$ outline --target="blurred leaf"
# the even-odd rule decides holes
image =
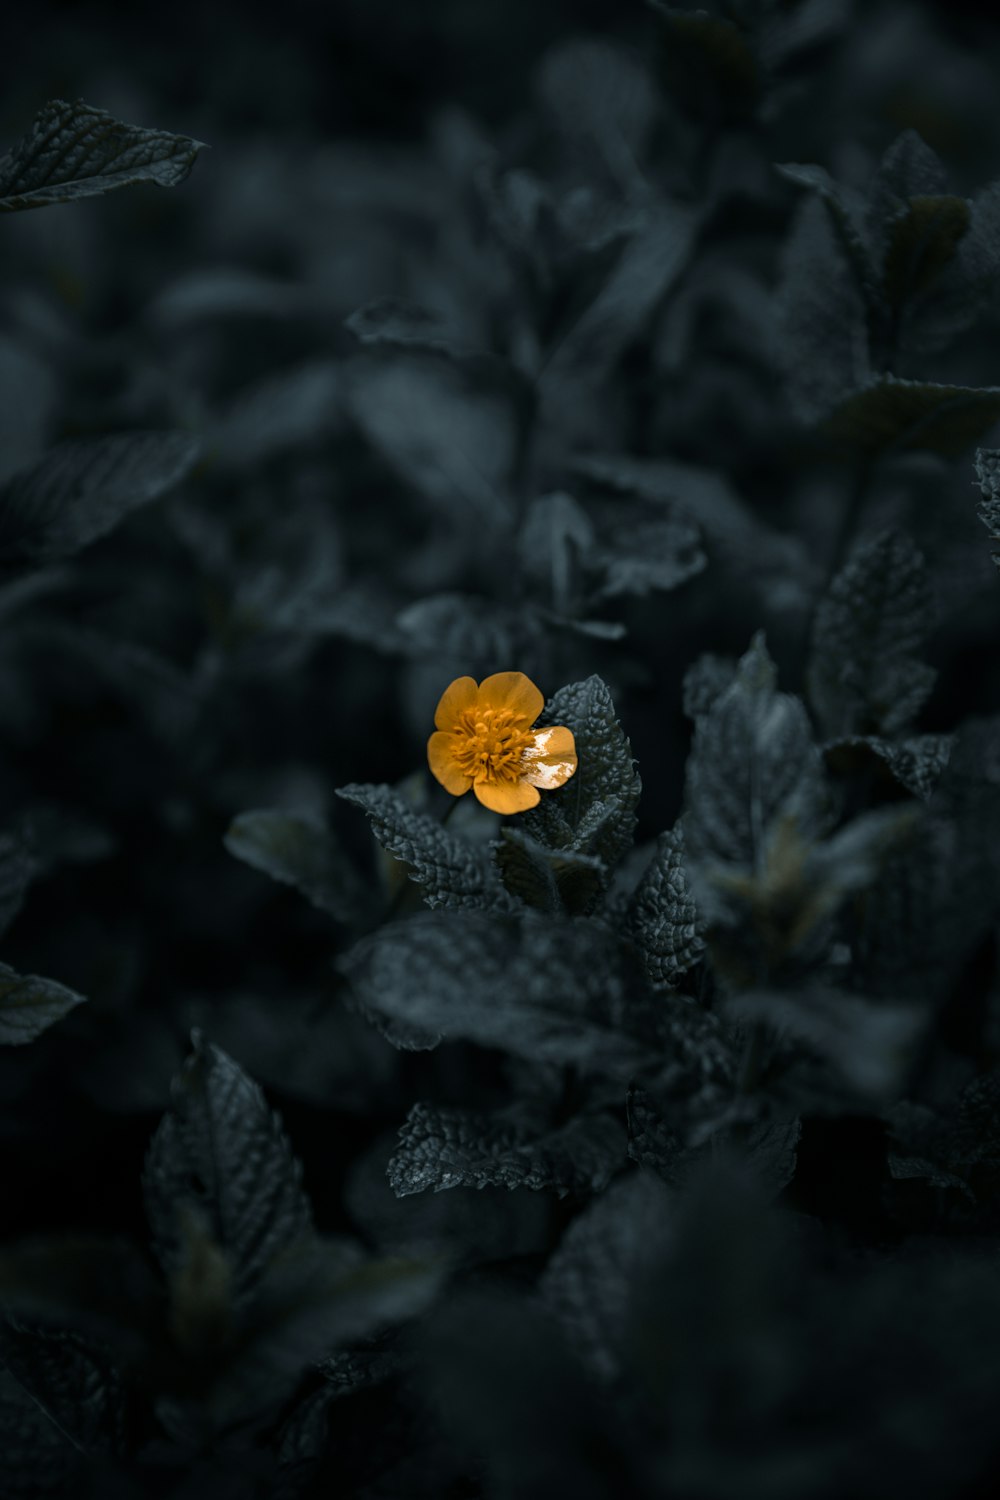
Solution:
[[[358,309],[345,320],[345,327],[364,345],[383,346],[451,353],[452,335],[447,321],[440,313],[394,298],[381,298]]]
[[[181,432],[137,432],[97,439],[66,442],[51,450],[39,463],[9,479],[0,490],[0,560],[9,564],[40,564],[75,552],[114,528],[127,514],[170,490],[191,471],[200,450],[196,438]]]
[[[516,1109],[496,1114],[416,1104],[399,1133],[399,1146],[388,1167],[389,1182],[399,1197],[432,1189],[436,1192],[455,1187],[488,1187],[552,1189],[560,1196],[601,1192],[625,1161],[625,1141],[621,1124],[608,1115],[578,1116],[563,1125],[545,1129]]]
[[[205,1223],[226,1262],[236,1307],[251,1297],[276,1258],[311,1235],[311,1212],[300,1184],[300,1170],[282,1131],[259,1089],[225,1053],[195,1037],[195,1051],[173,1084],[173,1107],[161,1122],[150,1145],[144,1172],[144,1196],[154,1249],[166,1274],[177,1275],[186,1267],[189,1253],[187,1223]]]
[[[276,454],[330,440],[343,427],[345,378],[342,363],[331,359],[317,359],[271,375],[239,392],[213,427],[209,440],[210,455],[228,467],[249,469]]]
[[[19,911],[28,888],[36,872],[37,864],[32,841],[22,830],[0,834],[0,937],[5,932]]]
[[[926,449],[952,458],[959,455],[1000,420],[1000,388],[974,388],[936,384],[884,375],[843,400],[824,425],[828,436],[867,455],[910,448]]]
[[[0,1475],[7,1493],[16,1496],[31,1493],[69,1493],[85,1466],[97,1455],[118,1453],[124,1445],[125,1397],[120,1376],[103,1354],[91,1348],[74,1333],[25,1327],[9,1321],[0,1330]]]
[[[300,890],[313,905],[342,921],[350,920],[359,910],[356,876],[344,853],[323,821],[311,812],[276,809],[258,809],[242,813],[234,819],[224,838],[226,849],[237,858],[275,880]]]
[[[703,10],[687,10],[651,0],[660,24],[659,52],[661,69],[668,92],[692,114],[710,121],[743,121],[753,116],[762,93],[763,80],[758,63],[746,34],[731,20],[709,14]]]
[[[418,810],[393,788],[386,785],[351,784],[337,789],[337,795],[358,806],[367,814],[377,841],[392,855],[411,867],[410,878],[420,886],[427,906],[476,910],[511,909],[484,850],[455,835],[430,816]]]
[[[979,515],[997,549],[992,554],[995,563],[1000,569],[1000,450],[978,449],[975,456],[975,468],[983,503],[979,509]]]
[[[84,1003],[85,997],[52,980],[33,975],[21,976],[6,964],[0,964],[0,1045],[22,1045],[34,1040],[78,1005]]]
[[[679,822],[673,829],[660,835],[655,852],[630,900],[627,932],[647,981],[656,988],[673,988],[700,957],[705,946],[697,911],[685,872],[683,824]]]
[[[46,104],[37,115],[28,133],[0,162],[0,211],[31,208],[74,200],[144,181],[167,187],[177,185],[188,175],[204,143],[162,131],[147,129],[117,121],[106,111],[86,105],[81,99],[71,103],[56,99]]]
[[[861,1101],[876,1102],[895,1098],[912,1058],[924,1023],[924,1016],[914,1005],[893,1004],[816,985],[794,993],[760,990],[748,990],[729,1002],[729,1013],[745,1022],[762,1023],[797,1042],[830,1067]]]
[[[930,798],[948,761],[952,745],[952,736],[939,734],[912,735],[893,741],[870,735],[859,735],[830,741],[822,747],[827,765],[833,770],[847,772],[874,763],[883,767],[894,780],[913,795],[926,802]]]
[[[464,1039],[538,1062],[572,1063],[583,1071],[629,1076],[646,1059],[648,1042],[641,1039],[645,1028],[654,1028],[652,1016],[635,1003],[627,1005],[616,960],[614,939],[594,924],[552,918],[494,919],[473,912],[424,914],[386,927],[357,944],[338,964],[368,1008],[394,1021],[446,1039]]]
[[[867,308],[856,271],[821,199],[809,197],[798,209],[790,236],[783,250],[781,277],[776,295],[777,358],[784,377],[788,400],[797,419],[812,424],[825,416],[845,394],[869,379]]]
[[[884,271],[886,296],[892,306],[898,308],[925,292],[935,281],[952,259],[969,225],[970,209],[966,200],[958,197],[922,195],[912,198],[906,211],[891,223]]]
[[[596,151],[616,183],[629,187],[638,179],[638,162],[655,115],[656,103],[650,80],[638,62],[621,49],[596,39],[576,38],[553,47],[543,58],[537,74],[537,87],[544,107],[563,135],[581,148],[589,165]]]
[[[511,515],[507,490],[515,451],[516,429],[514,413],[506,393],[479,386],[470,376],[442,358],[393,353],[390,357],[373,356],[358,360],[350,372],[348,399],[352,413],[365,436],[400,478],[465,526],[472,524],[493,531]]]
[[[920,710],[933,686],[936,672],[915,657],[928,633],[931,615],[931,596],[924,559],[906,535],[888,530],[858,544],[816,612],[807,678],[810,699],[825,733],[832,737],[891,734],[907,729]]]
[[[723,863],[756,870],[763,854],[764,840],[780,820],[793,815],[803,830],[818,827],[823,797],[821,762],[813,744],[806,711],[798,699],[776,691],[776,672],[760,632],[738,665],[734,679],[696,722],[693,746],[687,764],[685,838],[692,876],[698,871],[695,893],[699,906],[711,895],[706,883],[710,867]]]

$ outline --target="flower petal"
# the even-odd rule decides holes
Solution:
[[[492,811],[503,814],[511,814],[533,808],[540,800],[540,795],[536,788],[522,781],[517,782],[489,783],[484,781],[474,783],[474,792],[480,803]]]
[[[428,762],[432,773],[439,783],[450,793],[457,796],[462,795],[470,789],[472,779],[455,764],[453,753],[453,736],[450,732],[436,731],[429,738],[427,748]]]
[[[533,744],[524,750],[521,765],[522,778],[533,786],[548,791],[562,786],[576,771],[578,763],[573,732],[562,725],[534,731]]]
[[[534,683],[524,673],[513,671],[492,674],[479,685],[479,704],[496,710],[507,709],[524,719],[527,725],[532,725],[544,707],[544,697]]]
[[[475,681],[471,676],[463,676],[454,680],[444,692],[435,710],[434,721],[437,730],[449,730],[455,727],[462,712],[475,706],[478,696],[479,690]]]

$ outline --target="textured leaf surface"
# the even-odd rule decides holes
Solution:
[[[589,1072],[629,1073],[644,1063],[648,1042],[642,1041],[642,1026],[650,1020],[638,1004],[629,1005],[618,967],[613,937],[592,924],[553,918],[495,919],[469,912],[425,914],[385,928],[355,946],[340,963],[365,1006],[391,1021],[448,1039],[465,1039],[539,1062],[573,1063]]]
[[[564,1125],[539,1132],[538,1124],[512,1110],[500,1115],[419,1105],[413,1107],[399,1135],[399,1148],[389,1164],[388,1177],[399,1197],[433,1188],[435,1192],[454,1187],[490,1187],[550,1189],[562,1195],[601,1192],[625,1161],[625,1137],[621,1124],[609,1115],[579,1116]]]
[[[793,817],[804,831],[817,822],[822,793],[821,767],[804,707],[798,699],[776,690],[776,671],[760,635],[740,662],[734,679],[696,723],[694,741],[687,765],[685,839],[693,863],[724,863],[754,867],[760,859],[768,832],[779,819]]]
[[[36,117],[27,135],[0,162],[0,212],[66,202],[146,181],[163,187],[177,185],[188,175],[203,144],[187,137],[126,124],[113,118],[107,111],[86,105],[82,100],[71,102],[56,100],[48,102]]]
[[[224,838],[226,849],[237,858],[275,880],[298,889],[317,907],[342,920],[348,920],[357,911],[357,896],[353,874],[344,855],[321,819],[308,812],[294,812],[277,809],[256,809],[240,814],[233,822]]]
[[[610,690],[597,675],[560,689],[547,703],[538,724],[567,726],[574,734],[578,763],[577,772],[563,788],[544,797],[541,803],[524,817],[521,824],[531,837],[549,848],[596,856],[610,870],[631,846],[641,785],[633,763],[630,743],[618,723]]]
[[[593,855],[562,849],[550,849],[521,828],[503,828],[499,842],[494,847],[495,860],[506,891],[538,911],[575,914],[591,909],[607,885],[607,869],[603,862]]]
[[[66,442],[55,447],[37,465],[10,478],[0,490],[0,562],[38,565],[71,554],[107,533],[134,510],[165,494],[190,472],[200,451],[197,438],[181,432],[137,432],[96,439]]]
[[[675,828],[661,835],[654,855],[632,896],[629,909],[628,932],[646,978],[654,987],[674,987],[701,956],[705,946],[697,911],[685,871],[683,826],[679,823]]]
[[[807,678],[810,697],[822,727],[831,737],[858,734],[891,735],[906,728],[920,710],[933,685],[935,672],[915,657],[928,633],[931,615],[931,596],[924,559],[908,538],[888,530],[860,545],[835,579],[817,611]]]
[[[823,746],[826,763],[832,769],[848,772],[876,762],[900,785],[924,802],[930,798],[948,762],[952,746],[952,736],[940,734],[906,735],[899,740],[889,740],[874,735],[850,737],[833,741]]]
[[[145,1203],[154,1249],[166,1273],[176,1275],[184,1270],[189,1256],[189,1222],[204,1225],[228,1263],[236,1303],[251,1295],[280,1253],[310,1235],[311,1209],[300,1184],[300,1170],[282,1130],[258,1086],[221,1050],[196,1038],[195,1051],[173,1083],[171,1111],[162,1120],[151,1143],[144,1170]]]
[[[6,964],[0,964],[0,1044],[21,1045],[32,1041],[84,1001],[85,997],[52,980],[33,975],[21,976]]]
[[[393,788],[386,785],[352,784],[339,789],[337,795],[358,806],[367,814],[378,842],[391,854],[411,867],[411,877],[421,888],[427,906],[459,909],[510,909],[511,904],[485,851],[449,831],[433,818],[417,809]]]

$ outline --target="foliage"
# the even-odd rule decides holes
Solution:
[[[993,1409],[1000,1366],[1000,673],[1000,368],[1000,137],[995,106],[997,23],[890,0],[706,0],[694,3],[292,7],[282,38],[255,7],[205,17],[183,0],[150,52],[141,16],[82,28],[48,4],[5,95],[0,306],[0,1127],[7,1149],[0,1269],[0,1492],[5,1497],[266,1500],[613,1500],[823,1500],[994,1495],[1000,1476]],[[427,745],[448,684],[501,673],[538,685],[530,767],[500,710],[441,728],[435,779]],[[481,755],[501,757],[524,810],[501,815],[470,794]]]

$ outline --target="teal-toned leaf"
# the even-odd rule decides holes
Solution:
[[[41,109],[26,136],[0,162],[0,211],[32,208],[70,201],[146,181],[161,186],[176,186],[188,175],[204,143],[180,135],[130,125],[115,119],[107,112],[79,101],[52,100]]]

